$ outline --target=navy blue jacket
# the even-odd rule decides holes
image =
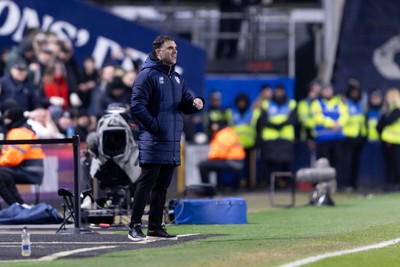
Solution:
[[[4,104],[7,99],[14,99],[24,111],[31,111],[36,108],[38,103],[38,99],[36,95],[34,86],[29,82],[27,80],[23,82],[16,82],[12,77],[10,73],[1,78],[0,83],[1,88],[0,91],[0,105]]]
[[[174,67],[165,65],[152,54],[150,54],[143,65],[141,71],[136,78],[133,87],[131,101],[131,112],[134,118],[138,121],[139,127],[139,165],[150,164],[180,165],[180,142],[183,129],[183,114],[191,114],[197,112],[197,108],[193,107],[193,101],[196,97],[189,89],[179,74],[175,72]]]

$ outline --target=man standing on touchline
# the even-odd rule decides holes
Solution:
[[[131,113],[138,122],[139,126],[139,134],[138,138],[139,148],[139,163],[142,169],[141,174],[137,182],[134,198],[128,236],[133,241],[140,241],[146,238],[141,227],[141,220],[146,204],[150,201],[150,208],[148,222],[147,239],[176,239],[176,236],[168,234],[164,228],[162,220],[167,191],[171,181],[175,167],[180,165],[180,142],[183,129],[183,114],[192,114],[202,109],[204,105],[204,99],[196,96],[186,85],[182,78],[175,70],[175,66],[177,59],[177,45],[172,37],[162,35],[153,40],[152,50],[143,65],[133,85],[131,101]]]

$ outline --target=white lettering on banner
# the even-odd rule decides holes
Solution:
[[[4,1],[0,0],[0,15],[6,15],[3,22],[0,26],[0,36],[10,36],[14,42],[19,42],[23,39],[23,35],[26,29],[35,27],[40,28],[42,32],[50,31],[55,33],[61,39],[69,39],[75,47],[82,47],[88,44],[91,36],[89,30],[82,28],[78,28],[69,22],[60,20],[48,14],[44,14],[41,18],[36,10],[28,7],[24,7],[20,8],[14,1]],[[126,70],[132,70],[134,66],[132,60],[140,59],[143,63],[148,54],[129,47],[123,47],[115,41],[102,36],[97,36],[94,48],[92,54],[95,60],[97,68],[101,68],[107,58],[119,58],[122,63],[122,67]],[[183,74],[183,70],[179,65],[174,68],[179,74]]]
[[[96,42],[93,52],[93,58],[95,58],[95,63],[97,68],[101,68],[104,61],[105,60],[108,53],[109,51],[112,54],[119,52],[121,50],[121,46],[116,42],[102,36],[98,36]]]
[[[378,72],[386,79],[396,80],[400,79],[400,66],[395,62],[395,58],[398,53],[400,53],[400,35],[396,35],[392,37],[381,46],[376,49],[373,54],[373,63]]]
[[[44,15],[43,18],[42,25],[40,25],[40,19],[36,10],[27,7],[20,10],[17,4],[11,1],[0,1],[0,14],[7,11],[7,16],[4,22],[0,27],[0,36],[6,36],[14,33],[11,37],[13,41],[18,42],[22,40],[25,28],[40,27],[42,31],[50,30],[59,36],[60,39],[70,39],[77,48],[85,45],[88,43],[90,36],[89,32],[85,29],[78,29],[70,23],[65,21],[56,21],[51,15]]]
[[[7,35],[11,34],[17,27],[20,20],[20,14],[18,6],[14,3],[10,1],[0,1],[0,14],[1,14],[8,11],[8,15],[4,22],[0,27],[0,35],[4,36]]]
[[[144,61],[147,55],[147,54],[139,51],[132,48],[127,48],[123,49],[118,43],[110,39],[106,38],[102,36],[98,36],[96,42],[92,55],[95,59],[95,63],[97,68],[101,68],[103,63],[106,59],[108,54],[110,54],[113,56],[120,54],[123,58],[122,65],[127,69],[132,69],[134,66],[128,66],[128,60],[132,64],[131,58],[138,58]],[[123,50],[129,51],[130,56],[123,55]]]
[[[43,18],[41,29],[44,33],[46,31],[51,27],[49,26],[53,23],[54,19],[53,17],[48,15],[44,15]]]
[[[40,27],[40,24],[37,12],[34,10],[30,8],[24,8],[22,14],[21,18],[20,16],[19,24],[15,32],[12,37],[12,41],[18,42],[22,40],[23,39],[24,31],[27,28],[36,28]]]
[[[77,28],[71,24],[67,22],[63,21],[57,21],[51,25],[50,30],[51,31],[57,34],[57,36],[61,39],[68,39],[72,40],[75,39],[75,46],[80,47],[80,46],[84,46],[89,40],[90,35],[88,31],[84,29],[77,30]]]

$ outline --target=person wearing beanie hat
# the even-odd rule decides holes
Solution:
[[[4,146],[1,152],[0,163],[0,195],[8,205],[19,203],[25,208],[29,208],[20,195],[16,186],[16,184],[41,184],[43,177],[43,160],[45,156],[40,146],[36,144],[16,144]],[[4,124],[7,130],[6,140],[27,140],[38,139],[35,133],[26,122],[27,120],[24,115],[24,111],[18,107],[13,106],[4,111]]]
[[[342,129],[344,137],[341,143],[342,147],[341,149],[342,153],[340,160],[340,169],[338,173],[338,183],[340,187],[344,188],[344,191],[351,192],[357,189],[358,185],[359,168],[361,155],[367,136],[367,131],[365,115],[366,111],[362,98],[363,94],[361,85],[358,79],[352,77],[348,79],[344,102],[348,111],[348,121],[344,124]]]
[[[21,108],[17,107],[11,107],[4,112],[4,118],[3,122],[5,126],[6,129],[9,130],[13,128],[17,128],[21,126],[26,123],[27,119],[24,115],[24,111]]]

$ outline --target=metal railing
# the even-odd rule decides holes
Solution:
[[[81,221],[80,208],[80,193],[79,184],[80,162],[80,139],[79,135],[76,135],[71,138],[57,139],[47,139],[25,140],[0,140],[0,145],[25,144],[72,144],[73,149],[74,175],[74,187],[73,191],[74,195],[74,225],[73,234],[77,234],[81,233],[81,229],[80,225]]]
[[[290,10],[274,8],[263,8],[251,7],[240,13],[222,13],[215,9],[192,9],[180,10],[168,8],[162,8],[158,11],[166,15],[163,21],[140,20],[139,22],[145,25],[190,38],[191,42],[205,49],[208,60],[216,60],[217,46],[218,42],[222,40],[236,39],[238,43],[235,58],[237,60],[251,61],[254,60],[279,60],[285,63],[287,67],[286,71],[289,76],[294,76],[294,68],[295,64],[294,60],[296,25],[291,19]],[[239,31],[220,31],[220,20],[227,20],[241,20],[241,27]]]

